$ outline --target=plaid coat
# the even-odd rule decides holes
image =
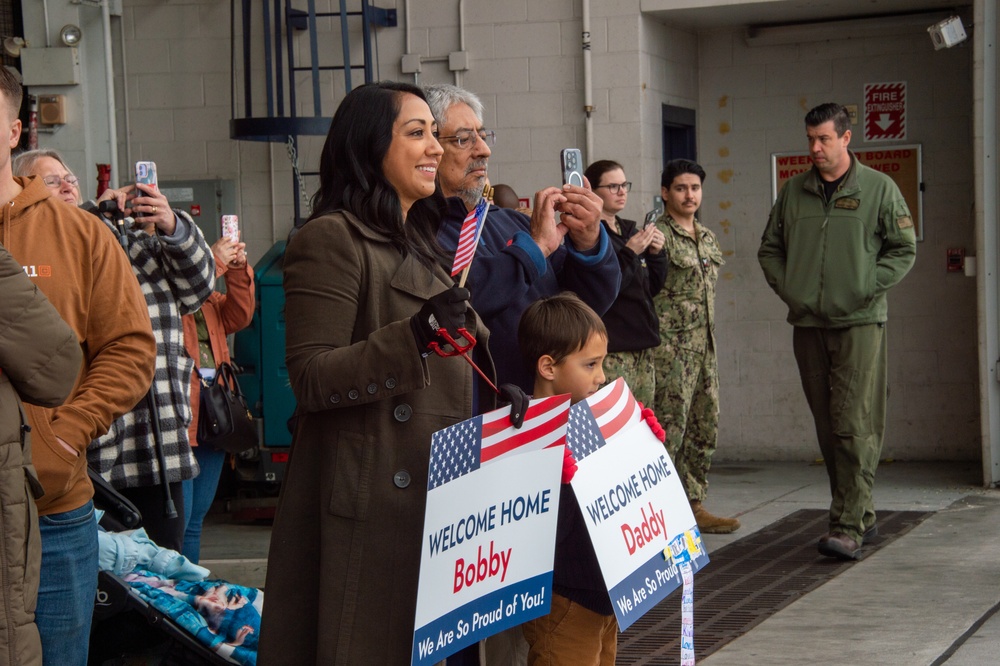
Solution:
[[[179,224],[173,236],[151,235],[130,225],[126,233],[131,264],[145,297],[157,346],[156,366],[152,392],[156,401],[167,480],[171,483],[195,477],[198,469],[188,439],[187,429],[191,419],[190,396],[190,379],[194,363],[185,350],[181,316],[197,311],[214,290],[215,270],[213,254],[202,233],[186,213],[175,209]],[[143,398],[131,411],[114,422],[107,434],[93,441],[88,448],[88,463],[117,488],[145,487],[162,484],[147,398]]]

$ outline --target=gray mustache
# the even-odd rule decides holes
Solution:
[[[467,168],[466,175],[470,174],[474,170],[480,169],[484,169],[487,167],[488,161],[484,159],[470,163],[470,164]]]

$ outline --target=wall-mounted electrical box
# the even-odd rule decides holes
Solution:
[[[80,70],[79,53],[76,47],[58,46],[60,47],[22,48],[20,52],[22,76],[22,81],[25,86],[40,85],[74,85],[80,83]]]

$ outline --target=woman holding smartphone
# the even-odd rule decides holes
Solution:
[[[195,476],[198,468],[186,433],[190,422],[190,380],[194,363],[184,348],[181,316],[197,311],[214,290],[215,266],[212,253],[200,230],[186,212],[172,208],[166,198],[155,186],[141,184],[106,190],[97,201],[82,202],[78,181],[56,151],[38,150],[20,154],[12,163],[15,175],[40,177],[56,196],[70,205],[77,205],[100,218],[121,240],[143,292],[157,344],[156,373],[151,391],[155,412],[146,398],[113,423],[108,432],[91,443],[87,451],[88,464],[135,504],[142,514],[145,531],[159,545],[179,552],[182,548],[184,529],[182,482]],[[99,202],[114,200],[127,217],[120,227],[99,212]],[[158,447],[154,442],[154,424],[158,425],[160,436]],[[173,516],[166,512],[168,496],[175,509]]]
[[[442,258],[435,240],[439,219],[438,205],[430,200],[443,150],[436,138],[437,126],[420,89],[406,83],[368,83],[348,93],[335,113],[321,157],[320,182],[309,221],[290,239],[284,260],[286,303],[286,360],[297,405],[295,434],[272,533],[259,659],[270,666],[313,664],[409,664],[413,634],[431,433],[473,415],[473,372],[462,359],[437,357],[427,349],[436,336],[434,323],[452,333],[464,326],[484,350],[487,332],[468,303],[469,291],[457,288],[439,262]],[[481,404],[491,400],[489,388],[477,387]]]
[[[226,336],[246,328],[252,320],[255,304],[253,271],[247,261],[244,243],[223,234],[211,247],[215,259],[216,285],[221,277],[225,282],[225,291],[215,290],[198,311],[183,317],[184,344],[188,354],[195,362],[195,372],[191,380],[191,402],[192,418],[187,434],[200,470],[197,476],[182,482],[184,501],[185,528],[182,553],[195,564],[200,561],[200,543],[203,521],[212,505],[227,453],[209,444],[197,444],[201,378],[208,380],[215,376],[215,370],[219,364],[232,362]]]
[[[635,222],[617,216],[626,206],[631,185],[626,179],[623,167],[612,160],[601,160],[590,165],[585,173],[594,191],[602,200],[601,222],[608,233],[621,270],[622,278],[619,293],[615,301],[602,318],[608,331],[608,354],[603,365],[608,382],[624,377],[636,399],[647,405],[652,405],[654,397],[655,373],[653,354],[660,342],[658,322],[652,299],[664,286],[667,268],[666,256],[663,252],[664,236],[652,223],[640,229]]]

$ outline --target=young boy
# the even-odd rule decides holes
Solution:
[[[552,666],[589,664],[613,666],[616,655],[618,626],[589,535],[565,471],[561,490],[553,580],[553,595],[550,614],[523,624],[523,634],[529,644],[528,665],[533,666]],[[523,358],[530,364],[535,376],[534,399],[568,393],[573,405],[595,393],[605,381],[602,365],[607,352],[607,333],[601,318],[573,293],[564,293],[534,302],[522,315],[518,331],[518,339]]]

